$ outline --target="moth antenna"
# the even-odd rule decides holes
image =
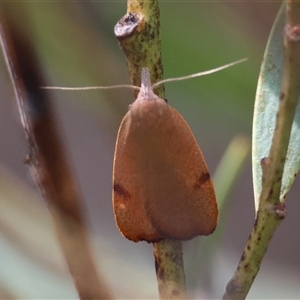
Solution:
[[[185,76],[173,78],[162,80],[152,85],[151,88],[150,76],[149,72],[147,68],[143,68],[142,73],[142,90],[147,91],[155,88],[164,83],[168,82],[184,80],[202,76],[211,74],[225,69],[248,60],[248,58],[245,58],[210,70],[209,70]],[[50,86],[46,86],[40,87],[40,89],[57,90],[79,91],[86,90],[108,89],[123,88],[128,88],[141,91],[141,87],[130,85],[114,85],[112,86],[101,86],[79,87],[66,87]]]
[[[46,86],[40,87],[40,89],[57,90],[66,90],[71,91],[90,90],[105,89],[124,88],[128,88],[136,90],[140,90],[140,87],[131,85],[115,85],[111,86],[99,86],[81,87],[70,87]]]
[[[197,77],[211,74],[225,69],[240,63],[244,62],[248,60],[248,58],[244,58],[237,61],[230,63],[224,65],[213,69],[185,76],[173,78],[165,79],[158,82],[152,85],[152,87],[153,89],[160,85],[165,83],[167,82],[178,81],[193,78]]]

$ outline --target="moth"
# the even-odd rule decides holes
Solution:
[[[214,188],[204,157],[189,126],[180,114],[163,99],[159,98],[153,91],[154,87],[166,82],[181,80],[211,74],[247,60],[242,59],[214,69],[182,77],[163,80],[151,86],[149,70],[145,67],[142,71],[141,80],[141,87],[126,85],[119,85],[104,87],[41,87],[44,89],[79,90],[123,88],[139,89],[139,93],[137,98],[130,107],[120,126],[116,143],[113,168],[113,207],[116,223],[121,233],[127,238],[135,242],[141,241],[154,242],[167,238],[182,240],[188,240],[199,235],[209,235],[216,229],[218,218],[218,210]]]
[[[218,218],[218,209],[213,184],[203,155],[190,128],[181,115],[164,100],[155,95],[151,85],[149,71],[145,67],[142,71],[141,87],[137,98],[131,105],[120,126],[115,149],[113,172],[113,207],[117,225],[122,234],[128,239],[136,242],[144,240],[148,242],[155,242],[165,238],[187,240],[199,235],[209,235],[215,230]]]

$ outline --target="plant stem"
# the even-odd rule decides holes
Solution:
[[[132,83],[136,86],[140,86],[141,82],[141,72],[142,68],[147,67],[151,75],[151,82],[154,83],[162,79],[163,75],[163,70],[161,56],[161,50],[159,8],[157,0],[152,0],[148,1],[142,0],[127,0],[127,14],[119,21],[115,27],[115,34],[118,39],[125,54]],[[158,284],[159,294],[160,299],[182,299],[186,298],[186,293],[185,276],[183,266],[181,242],[167,239],[153,244]],[[162,84],[154,91],[160,98],[164,98],[164,87]],[[137,96],[137,92],[135,92],[135,97]]]
[[[300,73],[300,2],[289,0],[286,6],[286,22],[284,38],[284,69],[283,78],[275,129],[271,147],[268,157],[262,159],[261,163],[262,167],[262,189],[260,197],[259,206],[254,226],[234,275],[228,284],[223,299],[245,299],[254,280],[259,270],[263,257],[267,250],[270,241],[277,227],[286,214],[284,199],[280,199],[281,182],[290,135],[292,125],[300,91],[300,82],[299,84]]]
[[[180,241],[170,240],[163,240],[153,244],[153,249],[155,261],[156,275],[157,277],[160,299],[186,299],[185,275],[184,270],[182,255],[182,249]]]
[[[163,69],[161,57],[160,21],[160,15],[158,3],[158,0],[152,0],[148,1],[142,0],[127,0],[127,14],[119,20],[115,27],[115,34],[119,41],[127,59],[128,68],[132,84],[136,86],[141,86],[141,70],[146,67],[148,68],[151,76],[151,82],[155,83],[163,78]],[[164,98],[164,87],[163,85],[154,90],[159,97]],[[137,91],[135,91],[135,99],[137,95]]]
[[[30,26],[29,21],[25,16],[26,9],[20,3],[17,8],[6,5],[0,9],[0,40],[7,67],[10,74],[16,97],[22,123],[29,146],[30,153],[25,161],[30,165],[35,180],[48,206],[62,250],[79,295],[81,299],[111,299],[110,293],[104,283],[100,281],[91,254],[86,226],[84,220],[81,200],[74,181],[72,175],[58,130],[48,95],[40,87],[45,85],[37,62],[38,60],[31,43],[31,37],[27,30]]]

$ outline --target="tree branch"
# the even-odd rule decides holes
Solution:
[[[35,180],[46,201],[56,229],[57,235],[79,295],[81,299],[111,299],[110,293],[104,283],[100,281],[92,258],[82,210],[82,205],[80,197],[72,177],[70,168],[67,161],[67,155],[64,150],[48,96],[45,90],[39,88],[45,84],[39,69],[36,56],[30,42],[30,36],[27,31],[29,21],[25,16],[24,9],[2,5],[0,9],[0,34],[2,50],[15,92],[22,123],[29,146],[30,153],[26,159],[31,168]]]
[[[259,270],[263,258],[275,230],[282,220],[286,215],[286,210],[284,202],[285,199],[280,199],[281,182],[291,129],[294,117],[300,91],[300,3],[292,0],[288,0],[286,8],[286,23],[284,35],[284,71],[280,99],[278,99],[279,106],[271,148],[268,157],[262,159],[261,163],[262,169],[262,189],[255,224],[234,275],[228,284],[223,299],[244,299],[247,295],[252,284]]]

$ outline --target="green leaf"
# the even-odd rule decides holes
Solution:
[[[260,163],[261,159],[268,156],[272,142],[279,102],[283,70],[284,49],[283,48],[283,37],[285,22],[285,5],[283,4],[274,22],[264,56],[258,83],[254,110],[253,131],[252,157],[255,206],[257,212],[261,188],[262,172]],[[291,133],[283,175],[280,196],[280,201],[283,202],[291,186],[300,167],[300,105],[298,105],[296,111]]]

